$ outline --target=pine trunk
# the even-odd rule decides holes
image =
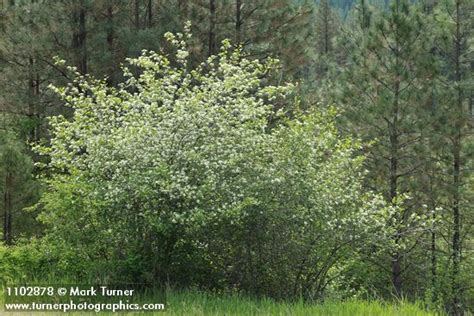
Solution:
[[[241,7],[242,5],[241,0],[236,0],[236,21],[235,25],[236,39],[236,44],[240,44],[241,42],[241,30],[242,24],[241,11]]]
[[[80,73],[84,74],[87,73],[87,58],[86,35],[86,10],[85,5],[83,1],[81,1],[78,8],[74,8],[74,28],[72,44],[73,51],[78,57],[77,67]]]
[[[4,201],[4,218],[3,237],[5,244],[10,245],[12,244],[12,197],[13,175],[9,172],[7,172],[5,178]]]
[[[431,233],[431,270],[431,271],[432,295],[432,301],[434,304],[437,300],[437,257],[436,250],[437,252],[436,245],[436,233],[434,229],[434,227]],[[436,214],[434,210],[434,205],[432,205],[433,215],[432,214],[433,223],[435,223],[436,219]]]
[[[400,83],[397,78],[394,89],[395,92],[392,116],[392,121],[389,125],[390,137],[390,172],[389,176],[390,198],[390,203],[394,203],[398,195],[398,173],[399,137],[398,133],[399,97]],[[392,280],[396,295],[400,297],[402,290],[401,263],[401,256],[398,250],[396,250],[392,258]],[[395,237],[395,243],[398,247],[401,238],[401,234],[398,230]]]
[[[456,83],[456,102],[455,127],[453,141],[453,202],[452,200],[453,221],[452,258],[453,262],[452,279],[452,310],[454,315],[461,315],[460,302],[460,287],[459,280],[461,253],[460,234],[460,199],[461,177],[461,152],[462,136],[461,132],[463,123],[463,111],[462,104],[463,96],[461,82],[462,78],[461,73],[461,62],[462,36],[461,31],[460,0],[455,3],[456,6],[455,19],[456,26],[454,42],[455,81]]]
[[[148,0],[147,13],[147,18],[148,26],[150,29],[153,25],[153,2],[152,0]]]
[[[210,17],[209,30],[208,51],[208,56],[214,55],[215,53],[215,45],[216,47],[215,38],[216,15],[216,5],[215,0],[210,0],[209,4],[210,6]]]
[[[392,111],[392,119],[389,127],[390,139],[390,172],[389,177],[390,185],[389,183],[390,191],[390,203],[394,203],[398,195],[398,174],[399,152],[399,123],[400,91],[401,83],[399,54],[400,56],[400,46],[398,34],[398,30],[396,30],[395,39],[395,47],[393,52],[395,55],[395,70],[396,74],[393,89],[394,95],[394,99]],[[396,295],[400,297],[402,293],[401,259],[401,255],[398,249],[396,249],[392,259],[392,280]],[[395,240],[396,247],[398,247],[401,237],[401,233],[397,227],[397,230]],[[396,3],[396,10],[399,11],[399,0]]]
[[[140,28],[140,19],[139,8],[140,10],[139,0],[135,0],[134,3],[134,10],[135,28],[138,29]]]

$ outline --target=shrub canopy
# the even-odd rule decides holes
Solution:
[[[265,62],[247,59],[238,48],[233,50],[225,40],[220,53],[193,70],[188,67],[186,42],[190,35],[167,33],[166,37],[172,45],[173,55],[144,51],[140,57],[128,60],[129,66],[123,68],[126,81],[117,88],[109,87],[105,81],[79,75],[72,86],[54,88],[74,111],[72,118],[57,116],[51,118],[52,139],[50,145],[38,146],[39,152],[49,155],[52,174],[47,181],[50,188],[41,199],[45,209],[41,218],[49,227],[48,236],[74,248],[79,257],[96,265],[96,272],[103,277],[145,281],[172,282],[182,285],[196,285],[215,288],[233,288],[280,297],[291,295],[319,295],[325,288],[334,263],[346,254],[348,247],[361,237],[364,220],[365,199],[361,189],[362,157],[355,154],[360,147],[356,141],[340,136],[334,124],[335,110],[295,114],[289,119],[286,111],[297,106],[292,105],[293,85],[272,85],[271,72],[277,69],[277,61],[270,59]]]

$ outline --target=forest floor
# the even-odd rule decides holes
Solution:
[[[419,305],[403,302],[396,304],[390,304],[377,301],[368,301],[354,300],[342,302],[329,302],[311,305],[300,302],[290,303],[278,302],[268,299],[259,300],[233,295],[216,295],[193,291],[171,292],[166,294],[165,311],[139,313],[135,312],[103,312],[99,313],[93,312],[75,312],[71,313],[57,312],[32,312],[5,311],[2,294],[0,300],[0,315],[32,315],[36,316],[49,315],[74,315],[78,316],[85,315],[153,315],[170,316],[174,315],[191,316],[224,315],[289,315],[306,316],[310,315],[319,316],[354,316],[361,315],[366,316],[379,315],[384,316],[421,315],[441,315],[436,313],[426,311]],[[153,297],[142,297],[139,301],[143,303],[160,303]]]

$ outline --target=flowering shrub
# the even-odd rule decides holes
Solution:
[[[51,118],[52,139],[50,144],[36,147],[38,151],[49,156],[52,175],[47,181],[50,188],[41,199],[45,209],[41,219],[48,224],[50,237],[63,241],[94,262],[108,262],[105,274],[136,280],[154,281],[222,288],[235,288],[278,297],[292,295],[319,295],[327,285],[327,276],[331,268],[363,233],[360,222],[366,199],[361,191],[362,158],[354,153],[359,147],[357,141],[339,136],[334,124],[335,110],[294,115],[290,120],[281,109],[282,102],[291,105],[292,85],[271,85],[271,72],[277,69],[277,62],[270,59],[265,63],[245,58],[239,49],[231,50],[230,42],[224,41],[220,52],[195,69],[188,68],[186,43],[190,35],[186,34],[165,34],[174,49],[174,55],[145,51],[140,57],[128,60],[129,66],[123,68],[126,81],[117,88],[109,87],[104,81],[77,74],[75,83],[67,87],[53,88],[75,112],[71,120],[61,116]]]

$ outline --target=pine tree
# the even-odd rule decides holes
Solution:
[[[321,54],[326,55],[332,52],[333,48],[332,41],[336,33],[337,26],[335,22],[336,17],[332,9],[328,0],[322,0],[319,5],[316,16],[316,23],[317,51]]]
[[[240,44],[251,57],[264,59],[270,56],[277,57],[282,61],[286,71],[295,74],[301,71],[309,60],[309,49],[312,37],[310,25],[313,7],[306,0],[299,3],[287,0],[264,0],[260,1],[236,0],[215,1],[211,0],[195,0],[183,3],[179,6],[183,15],[182,20],[191,20],[195,37],[193,51],[200,52],[199,56],[206,57],[217,52],[216,48],[222,40],[227,38],[235,41],[235,45]]]
[[[46,110],[45,97],[46,83],[51,77],[51,69],[48,63],[52,58],[51,48],[46,39],[47,35],[43,27],[48,15],[43,4],[32,1],[17,5],[10,5],[3,12],[4,24],[0,31],[0,89],[2,93],[2,100],[0,100],[0,107],[3,113],[23,116],[30,127],[29,140],[38,140],[41,135],[42,116]]]
[[[340,26],[340,22],[337,15],[331,7],[330,2],[326,0],[322,0],[317,8],[315,18],[315,51],[316,51],[315,58],[315,80],[319,80],[328,76],[328,72],[333,64],[338,62],[338,56],[340,52],[335,52],[334,41],[338,34],[338,30]]]
[[[472,46],[472,18],[473,6],[471,2],[460,0],[453,0],[440,3],[435,9],[436,19],[438,23],[437,49],[441,65],[438,97],[440,106],[436,109],[437,121],[435,127],[438,135],[440,144],[438,148],[443,164],[442,182],[443,190],[447,203],[447,208],[451,210],[451,216],[447,221],[449,225],[448,233],[451,237],[449,248],[451,286],[450,293],[447,293],[450,314],[462,315],[464,302],[463,282],[463,244],[467,245],[472,240],[471,221],[473,209],[472,210],[473,192],[467,186],[469,182],[472,165],[472,159],[467,159],[474,155],[472,148],[473,141],[472,134],[472,126],[469,96],[473,89],[472,82]]]
[[[422,105],[427,96],[425,92],[426,79],[430,76],[431,70],[427,30],[417,9],[407,1],[397,0],[391,6],[389,11],[374,13],[363,3],[359,8],[360,16],[357,31],[348,32],[351,45],[345,49],[354,51],[349,61],[345,79],[348,84],[343,100],[346,105],[349,118],[349,128],[368,142],[376,141],[370,148],[368,167],[370,172],[368,187],[383,194],[387,202],[396,204],[405,194],[417,191],[414,180],[420,172],[419,168],[423,165],[424,149],[423,142],[426,112]],[[391,279],[396,295],[400,296],[403,292],[403,274],[413,262],[407,260],[410,253],[415,250],[421,236],[412,234],[412,215],[417,213],[418,201],[408,201],[400,214],[391,219],[395,230],[393,237],[393,245],[390,250]]]
[[[3,240],[6,245],[12,245],[16,237],[23,236],[30,236],[38,231],[39,225],[35,225],[34,218],[35,214],[24,212],[23,208],[29,206],[37,201],[39,191],[39,187],[33,176],[33,163],[24,139],[27,135],[10,122],[18,123],[16,118],[10,114],[4,114],[0,116],[0,190],[2,199],[0,205],[0,216],[3,222],[2,230]]]

